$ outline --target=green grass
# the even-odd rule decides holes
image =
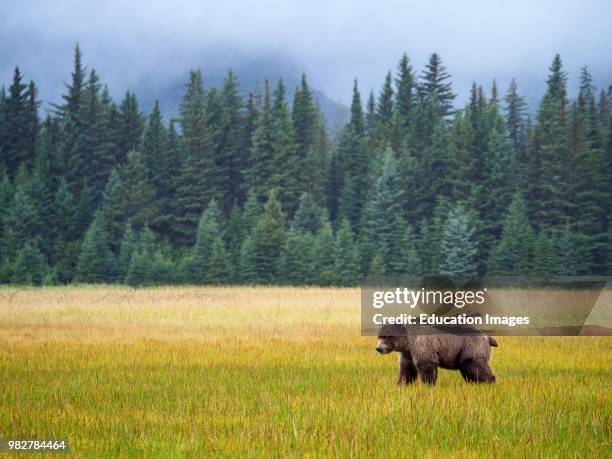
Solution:
[[[436,386],[395,386],[397,358],[374,353],[374,338],[359,337],[357,290],[302,289],[297,293],[288,289],[191,289],[185,293],[184,307],[174,299],[180,289],[146,290],[126,302],[126,316],[109,318],[125,291],[116,288],[103,292],[109,302],[93,300],[103,294],[97,289],[26,291],[22,300],[0,300],[0,382],[0,437],[66,438],[72,453],[79,456],[220,457],[354,456],[361,457],[463,456],[474,457],[611,457],[612,340],[607,337],[563,337],[499,338],[500,347],[493,350],[493,367],[499,382],[491,387],[465,384],[457,372],[442,371]],[[249,304],[243,312],[251,320],[243,322],[239,311],[233,315],[240,326],[208,330],[206,311],[223,312],[223,297],[229,306],[239,299]],[[290,314],[264,312],[270,330],[253,317],[279,298],[295,296]],[[173,322],[171,311],[181,311],[187,317]],[[312,317],[324,317],[314,324],[307,310],[316,302]],[[82,311],[88,308],[92,319],[86,320]],[[149,298],[161,299],[146,309]],[[349,324],[344,319],[352,310],[354,317]],[[324,320],[337,325],[326,330]]]

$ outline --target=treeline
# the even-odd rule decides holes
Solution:
[[[200,71],[191,71],[178,118],[165,122],[157,102],[147,117],[140,112],[135,94],[128,92],[118,105],[93,70],[86,70],[77,46],[72,74],[61,103],[53,106],[42,120],[35,82],[25,83],[18,67],[9,88],[0,91],[0,283],[33,284],[126,282],[132,285],[175,283],[264,283],[353,285],[369,275],[433,274],[464,275],[572,275],[612,273],[612,115],[612,86],[597,95],[587,68],[582,71],[577,99],[567,97],[567,78],[558,55],[551,64],[546,91],[533,121],[514,81],[502,97],[494,82],[489,92],[474,83],[467,106],[456,111],[450,77],[436,53],[418,76],[404,54],[394,75],[389,71],[379,95],[370,94],[363,109],[359,86],[354,82],[350,121],[335,132],[328,131],[304,76],[290,99],[282,82],[255,87],[246,99],[241,96],[236,77],[230,70],[222,88],[205,88]]]

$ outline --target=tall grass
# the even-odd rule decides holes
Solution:
[[[395,386],[396,358],[376,355],[373,338],[359,336],[359,290],[353,289],[230,287],[129,289],[118,287],[74,287],[25,290],[0,289],[0,437],[65,438],[76,456],[221,457],[351,456],[366,457],[454,456],[541,457],[605,457],[611,454],[612,339],[608,337],[570,337],[499,338],[492,365],[499,381],[493,386],[466,385],[456,372],[441,372],[437,386]]]

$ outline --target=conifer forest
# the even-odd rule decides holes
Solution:
[[[612,88],[595,88],[586,66],[577,77],[578,87],[570,88],[560,55],[551,58],[545,90],[537,107],[528,107],[516,80],[507,88],[498,88],[494,82],[473,83],[466,106],[458,107],[450,74],[439,55],[433,53],[424,69],[415,69],[405,54],[377,93],[361,94],[358,81],[354,81],[349,120],[344,125],[330,126],[319,111],[306,75],[296,89],[264,78],[246,95],[230,69],[221,88],[207,86],[205,68],[188,73],[178,116],[168,119],[156,103],[148,114],[142,112],[135,94],[128,91],[122,100],[114,100],[94,69],[84,65],[80,50],[76,46],[72,74],[67,76],[63,99],[43,107],[35,84],[17,68],[0,93],[0,284],[45,285],[76,283],[123,283],[131,285],[208,284],[357,285],[369,275],[541,276],[612,275]]]

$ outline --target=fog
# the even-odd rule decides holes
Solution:
[[[115,95],[136,87],[144,81],[160,83],[184,77],[189,68],[199,67],[205,73],[271,56],[287,68],[306,72],[313,86],[335,99],[348,104],[353,78],[358,78],[363,93],[373,90],[378,92],[386,71],[394,69],[402,53],[406,52],[419,72],[432,51],[438,52],[452,76],[455,90],[464,99],[473,79],[488,86],[495,77],[503,91],[512,76],[516,76],[523,91],[531,98],[541,95],[549,64],[555,52],[561,53],[570,76],[570,85],[576,87],[579,68],[587,63],[599,88],[612,82],[612,29],[608,24],[612,11],[612,1],[519,0],[511,2],[487,0],[459,1],[364,1],[360,0],[308,1],[271,0],[214,2],[191,0],[176,1],[138,0],[129,2],[118,0],[71,1],[67,0],[11,2],[0,0],[0,80],[9,84],[14,65],[18,64],[27,78],[36,80],[44,99],[57,99],[62,90],[62,82],[69,79],[74,43],[80,43],[86,65],[95,68]]]

